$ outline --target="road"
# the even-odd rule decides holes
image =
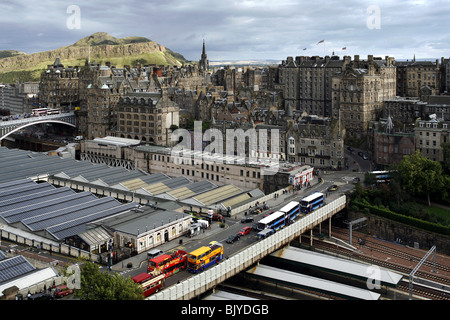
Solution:
[[[243,214],[225,220],[226,224],[226,228],[217,228],[213,231],[207,230],[205,234],[200,238],[193,238],[173,248],[172,250],[182,250],[190,252],[202,246],[206,246],[212,241],[217,241],[223,244],[225,258],[235,254],[254,244],[258,241],[257,232],[252,230],[249,234],[243,236],[237,241],[230,244],[225,241],[229,236],[238,233],[243,227],[247,226],[251,227],[253,223],[258,221],[268,214],[279,209],[290,201],[298,201],[303,198],[316,191],[327,194],[326,202],[335,200],[343,194],[353,189],[354,185],[351,181],[356,177],[361,175],[360,173],[350,172],[333,172],[322,175],[324,181],[315,184],[310,188],[297,191],[287,198],[285,202],[277,206],[271,208],[257,215],[247,215],[254,218],[254,222],[244,223],[240,223],[245,214]],[[187,271],[182,271],[166,279],[166,288],[184,280],[193,275]],[[126,277],[132,277],[146,271],[147,265],[144,260],[138,268],[124,272],[122,275]],[[328,191],[328,188],[333,185],[338,185],[338,190],[334,191]],[[301,219],[301,215],[296,218]]]

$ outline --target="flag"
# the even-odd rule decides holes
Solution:
[[[346,50],[346,47],[343,47],[342,50]]]
[[[323,43],[325,41],[323,40],[322,40],[317,43],[318,44]]]

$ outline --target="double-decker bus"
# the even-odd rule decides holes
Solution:
[[[32,115],[35,116],[42,116],[47,115],[47,112],[51,109],[47,108],[37,108],[32,110]]]
[[[300,201],[300,208],[301,212],[305,213],[309,213],[320,207],[325,204],[324,203],[324,194],[319,192],[314,192],[314,193],[304,198]]]
[[[299,213],[300,215],[300,203],[296,201],[292,201],[278,210],[281,212],[284,212],[286,216],[286,218],[290,220],[294,220]]]
[[[198,273],[211,266],[217,263],[223,259],[223,245],[217,242],[216,242],[209,246],[203,246],[193,251],[188,254],[187,263],[187,267],[188,271],[194,273]]]
[[[257,223],[256,228],[259,232],[260,231],[267,229],[271,229],[275,231],[285,226],[286,222],[286,216],[285,212],[277,211],[262,219]]]
[[[154,275],[164,274],[166,278],[172,275],[177,273],[177,272],[186,268],[187,258],[187,251],[179,250],[171,254],[163,254],[156,257],[148,260],[147,271]]]
[[[165,278],[164,274],[162,274],[155,276],[152,275],[144,272],[137,275],[131,278],[134,282],[139,284],[143,289],[143,293],[145,297],[147,297],[152,294],[155,293],[164,288],[165,282]]]

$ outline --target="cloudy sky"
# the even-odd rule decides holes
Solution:
[[[30,53],[50,50],[71,44],[84,37],[96,32],[106,32],[116,37],[139,36],[146,37],[182,54],[189,60],[199,60],[203,39],[205,39],[209,61],[226,60],[271,59],[282,60],[288,56],[309,55],[330,55],[333,51],[339,55],[383,56],[390,55],[398,59],[423,58],[450,57],[450,0],[398,0],[394,1],[378,0],[325,0],[321,1],[285,0],[134,0],[127,1],[109,0],[39,0],[0,0],[0,50],[12,49]]]

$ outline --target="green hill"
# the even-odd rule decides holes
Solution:
[[[72,45],[49,51],[31,54],[26,54],[12,50],[0,51],[0,83],[13,83],[17,80],[22,81],[39,81],[40,75],[58,56],[64,66],[82,66],[90,55],[92,61],[105,64],[108,60],[113,65],[117,67],[122,67],[125,65],[133,65],[138,62],[144,65],[148,64],[167,65],[181,65],[187,62],[185,58],[180,54],[174,52],[155,42],[143,37],[136,37],[116,38],[104,32],[99,32],[93,34],[78,41]]]

